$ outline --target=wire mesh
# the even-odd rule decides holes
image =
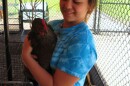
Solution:
[[[63,19],[63,18],[60,11],[59,4],[59,0],[52,1],[50,0],[43,0],[49,4],[49,8],[48,6],[49,10],[49,18],[50,16],[49,21],[51,21],[57,19]]]
[[[98,17],[96,21],[96,25],[95,28],[97,32],[94,33],[96,33],[94,36],[96,41],[96,45],[98,54],[98,60],[95,66],[96,69],[102,81],[105,86],[130,86],[130,1],[128,0],[100,0],[99,5],[97,11],[97,15]],[[99,81],[101,80],[97,79],[97,74],[95,75],[93,75],[92,74],[94,83],[98,86],[101,86]],[[98,35],[97,33],[98,31]]]
[[[34,85],[30,82],[26,82],[18,81],[3,81],[5,82],[0,82],[0,86],[32,86]]]
[[[18,0],[12,0],[14,1],[9,0],[8,3],[8,14],[9,30],[9,36],[8,40],[9,48],[9,53],[11,54],[10,58],[11,56],[11,63],[9,63],[9,67],[7,70],[7,61],[6,54],[7,56],[5,41],[5,36],[4,29],[3,18],[1,19],[0,24],[0,86],[32,86],[32,82],[30,85],[30,82],[24,74],[23,71],[23,64],[21,60],[21,53],[22,45],[23,41],[21,41],[21,36],[22,32],[19,30],[21,29],[19,25],[21,24],[21,21],[19,17],[19,10],[20,10],[19,8],[20,4]],[[54,19],[55,19],[59,18],[57,17],[58,16],[61,18],[60,15],[59,11],[56,11],[58,6],[57,6],[59,3],[54,1],[54,3],[51,1],[47,1],[49,5],[50,2],[52,4],[50,5],[49,6],[49,12],[50,10],[49,15],[50,21]],[[10,77],[8,74],[8,73],[11,68],[12,72],[12,81],[10,81],[9,82],[8,77]],[[55,15],[56,15],[58,15],[57,16],[56,16],[53,16]],[[53,12],[54,14],[54,15],[53,15]]]
[[[10,0],[12,1],[8,1],[8,19],[9,27],[9,31],[12,32],[20,31],[19,24],[19,19],[18,16],[19,18],[18,12],[19,10],[18,7],[19,9],[18,4],[19,4],[17,0],[17,2],[14,0]],[[0,18],[0,33],[3,33],[4,31],[4,26],[3,13],[3,9],[2,0],[0,2],[0,9],[1,7],[0,14],[1,17]]]
[[[17,34],[10,34],[9,41],[9,47],[11,55],[11,64],[10,64],[12,67],[13,72],[12,70],[13,80],[19,81],[17,80],[24,80],[24,76],[22,72],[23,70],[22,71],[23,64],[22,66],[21,56],[22,42],[18,41],[20,40],[20,33],[19,35]],[[5,48],[6,48],[4,40],[4,34],[3,34],[1,35],[0,36],[0,49],[1,47],[0,52],[0,81],[8,80],[7,77],[8,77],[7,73],[9,72],[6,72],[10,69],[7,69],[7,65],[6,60],[7,60],[6,57],[6,52]]]

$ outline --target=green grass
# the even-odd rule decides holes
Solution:
[[[52,16],[58,12],[60,12],[60,9],[59,9],[59,0],[43,0],[48,3],[48,8],[49,8],[49,16]],[[17,14],[18,13],[18,9],[15,9],[18,8],[18,6],[8,6],[8,9],[10,14],[11,13],[11,14]],[[8,4],[14,4],[15,5],[15,4],[19,4],[19,0],[10,0],[8,1]],[[31,0],[22,0],[23,3],[31,2]],[[34,2],[35,0],[32,0]],[[40,0],[37,0],[40,1]],[[42,1],[42,0],[41,0]]]
[[[102,0],[102,2],[104,2],[109,3],[107,2],[116,3],[130,3],[130,0],[103,0],[105,1]]]
[[[113,18],[114,18],[120,21],[130,21],[130,16],[129,18],[130,14],[130,5],[122,4],[125,3],[130,3],[130,0],[104,0],[103,3],[110,3],[108,2],[113,3],[120,3],[118,4],[101,4],[102,8],[101,6],[101,11],[107,14]]]
[[[46,1],[48,3],[49,13],[50,16],[57,15],[55,14],[60,13],[59,2],[61,0],[43,0]]]
[[[59,9],[59,0],[43,0],[48,3],[49,9],[53,8],[54,6],[55,9]]]
[[[107,14],[113,18],[114,18],[120,21],[130,21],[130,16],[129,18],[130,14],[130,5],[116,4],[102,4],[102,8],[101,11]],[[50,16],[56,14],[54,13],[60,12],[59,7],[59,1],[61,0],[43,0],[46,1],[48,4],[50,15]],[[130,0],[102,0],[103,3],[110,3],[108,2],[113,3],[130,3]],[[16,3],[14,2],[19,3],[19,0],[8,0],[8,3]],[[14,12],[16,11],[11,11],[16,9],[14,8],[9,8],[11,7],[7,8],[10,10],[8,11]],[[32,1],[30,0],[22,0],[24,3]],[[33,1],[35,0],[31,0]]]

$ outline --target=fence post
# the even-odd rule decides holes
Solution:
[[[44,18],[44,0],[43,1],[43,20]]]
[[[93,24],[94,33],[97,34],[97,30],[96,32],[97,26],[96,28],[97,21],[96,23],[97,19],[97,6],[96,6],[94,14],[94,26]]]
[[[97,31],[96,31],[99,35],[100,29],[100,24],[101,14],[102,8],[101,10],[102,6],[102,0],[99,0],[99,9],[98,16],[98,20]]]
[[[9,49],[9,43],[8,45],[9,38],[8,40],[9,35],[9,31],[8,28],[9,30],[8,23],[8,6],[7,8],[8,4],[7,6],[7,0],[2,0],[3,8],[4,24],[4,28],[5,40],[5,46],[6,50],[5,48],[6,52],[6,58],[7,70],[8,80],[11,81],[12,81],[12,70],[11,57]]]

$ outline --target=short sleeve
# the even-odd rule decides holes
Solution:
[[[52,28],[54,31],[58,31],[59,29],[59,25],[64,21],[62,20],[53,20],[48,22],[48,26]]]
[[[79,40],[79,38],[74,38],[65,48],[62,54],[61,55],[59,60],[57,66],[60,70],[65,72],[69,74],[77,77],[80,78],[84,77],[90,70],[95,63],[96,61],[96,53],[93,47],[92,49],[88,42],[85,40],[88,40],[84,37],[81,38],[84,38]]]

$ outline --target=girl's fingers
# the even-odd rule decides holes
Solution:
[[[36,55],[32,55],[33,60],[34,59],[37,59],[37,56]]]

